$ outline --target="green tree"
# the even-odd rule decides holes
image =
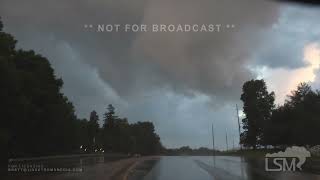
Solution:
[[[242,144],[255,148],[258,145],[264,145],[266,144],[264,135],[266,123],[270,120],[272,113],[273,108],[274,110],[274,101],[275,97],[274,92],[269,93],[267,90],[267,87],[264,80],[251,80],[244,83],[243,88],[243,92],[241,96],[241,101],[242,99],[244,105],[243,108],[246,117],[242,120],[243,124],[243,129],[246,130],[242,133],[241,138]]]
[[[115,109],[112,104],[109,104],[107,108],[107,112],[104,113],[104,117],[103,134],[103,140],[104,138],[103,145],[104,143],[104,148],[109,151],[115,151],[116,149],[115,145],[117,140],[115,124],[115,120],[116,121],[118,117],[115,114]]]
[[[296,90],[289,96],[284,105],[279,107],[273,114],[269,127],[269,132],[267,135],[269,139],[269,143],[275,145],[316,145],[320,143],[319,139],[314,137],[320,136],[319,130],[320,128],[320,123],[319,119],[320,115],[320,95],[319,91],[312,91],[311,86],[305,83],[300,83]]]
[[[14,49],[16,44],[16,40],[11,35],[6,33],[1,30],[4,28],[0,17],[0,84],[1,82],[0,91],[0,112],[1,116],[0,137],[0,144],[1,148],[4,152],[1,154],[7,154],[10,150],[12,142],[10,144],[11,135],[12,117],[18,118],[18,114],[15,112],[17,108],[21,108],[18,103],[20,100],[17,71],[14,64],[9,60],[14,53]],[[8,154],[10,157],[12,153]]]
[[[109,104],[107,108],[107,112],[104,113],[104,127],[107,128],[113,128],[114,126],[114,124],[117,118],[117,116],[115,116],[115,109],[112,104]]]
[[[96,148],[97,148],[99,140],[99,117],[96,111],[92,111],[90,114],[90,118],[88,124],[88,134],[90,141],[89,146],[91,151],[93,151],[95,147]]]
[[[87,119],[80,119],[76,121],[75,125],[76,133],[75,131],[76,137],[76,141],[79,149],[81,147],[83,148],[78,150],[80,151],[78,152],[84,153],[88,153],[89,150],[93,150],[89,148],[91,143],[90,140],[88,132],[88,125],[89,123]],[[86,151],[83,150],[86,149]]]
[[[162,147],[159,136],[155,133],[155,129],[153,123],[151,122],[138,122],[131,125],[131,131],[133,136],[135,140],[135,152],[138,153],[146,155],[158,153],[161,149]]]
[[[119,152],[123,152],[126,153],[130,151],[130,143],[129,139],[130,135],[130,126],[128,122],[127,118],[117,118],[117,119],[115,122],[113,129],[113,140],[114,150]]]
[[[76,118],[73,106],[61,92],[63,81],[55,76],[54,71],[46,58],[32,51],[16,50],[15,48],[16,40],[9,34],[2,31],[2,22],[0,28],[0,81],[1,85],[0,92],[0,105],[1,123],[2,123],[0,136],[8,142],[9,146],[10,157],[33,156],[67,153],[72,151],[75,146],[75,128]]]

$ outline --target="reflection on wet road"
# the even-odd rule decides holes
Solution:
[[[214,159],[213,157],[203,156],[194,157],[190,156],[181,156],[177,157],[173,156],[166,157],[162,157],[159,161],[154,167],[147,175],[143,180],[195,180],[193,179],[202,180],[320,180],[320,175],[313,174],[309,173],[299,172],[286,172],[276,173],[266,172],[263,167],[263,163],[255,161],[252,161],[238,157],[226,156],[218,156]]]

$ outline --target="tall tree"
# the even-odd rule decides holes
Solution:
[[[281,134],[284,136],[290,137],[287,142],[283,142],[286,144],[294,145],[315,145],[320,143],[319,138],[313,138],[320,135],[319,133],[320,123],[319,119],[320,115],[320,96],[319,92],[320,91],[316,92],[311,89],[311,86],[305,83],[300,83],[296,90],[292,92],[292,93],[287,100],[284,107],[287,107],[287,111],[285,111],[286,117],[285,121],[287,122],[288,131],[285,131]]]
[[[242,142],[244,145],[256,148],[257,145],[265,145],[265,140],[264,135],[265,127],[272,114],[272,111],[275,107],[274,103],[275,97],[274,92],[268,93],[266,84],[264,80],[251,80],[244,83],[243,88],[243,92],[241,96],[241,101],[242,99],[244,105],[243,110],[244,108],[245,117],[242,121],[244,130],[245,130],[242,135]]]
[[[115,109],[112,104],[109,104],[107,108],[107,112],[104,113],[104,120],[103,131],[103,135],[104,143],[103,141],[104,147],[105,149],[111,151],[115,151],[116,149],[115,145],[117,140],[115,125],[115,120],[116,122],[117,117],[115,114]]]
[[[98,138],[99,132],[99,126],[98,121],[99,123],[99,117],[96,111],[92,111],[90,114],[90,118],[88,124],[88,134],[90,141],[90,145],[89,143],[90,150],[94,150],[92,149],[96,148],[98,139],[99,137]]]
[[[150,154],[157,153],[162,147],[159,136],[155,133],[155,129],[153,123],[149,122],[137,122],[137,123],[131,125],[132,130],[131,130],[135,140],[135,151],[139,153],[147,155]]]
[[[306,83],[301,83],[291,97],[290,96],[291,101],[290,106],[293,107],[293,114],[295,115],[293,119],[293,126],[294,134],[292,137],[292,143],[299,145],[311,145],[311,146],[320,144],[320,139],[314,137],[319,137],[320,135],[319,131],[320,127],[320,91],[312,91],[311,86]]]
[[[112,104],[109,104],[107,108],[107,112],[104,113],[104,127],[107,128],[113,128],[114,126],[115,121],[117,118],[117,116],[115,116],[115,109]]]
[[[73,106],[61,92],[63,81],[55,76],[54,71],[49,62],[46,58],[32,51],[16,50],[15,48],[16,40],[9,34],[2,31],[2,23],[0,23],[0,100],[1,128],[0,139],[7,139],[9,146],[10,157],[27,156],[36,156],[52,154],[58,154],[71,152],[75,145],[75,128],[76,118]]]

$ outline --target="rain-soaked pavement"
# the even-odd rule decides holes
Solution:
[[[63,173],[47,173],[39,172],[26,175],[22,173],[8,177],[9,180],[40,180],[44,179],[51,180],[125,180],[124,175],[132,171],[133,176],[128,175],[128,180],[212,180],[320,180],[320,173],[313,173],[304,171],[286,172],[267,172],[264,167],[265,165],[263,159],[258,161],[259,160],[246,159],[241,157],[231,156],[218,156],[214,158],[211,156],[165,156],[156,158],[155,162],[148,168],[141,167],[136,169],[130,168],[135,164],[141,164],[148,167],[148,163],[135,163],[138,162],[147,162],[143,160],[151,157],[131,158],[118,158],[113,160],[107,157],[102,158],[98,157],[62,159],[46,160],[46,163],[51,162],[50,167],[59,167],[68,165],[71,167],[83,167],[83,172]],[[41,164],[44,162],[34,162],[31,164]]]
[[[304,172],[267,172],[262,168],[261,164],[256,161],[248,160],[240,157],[224,156],[218,156],[214,159],[213,157],[203,156],[182,156],[176,157],[170,156],[168,157],[162,157],[149,173],[144,177],[144,180],[320,180],[320,175]]]

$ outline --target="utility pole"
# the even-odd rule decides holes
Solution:
[[[212,145],[213,145],[213,150],[214,150],[215,147],[215,142],[214,142],[214,127],[212,123]],[[213,151],[214,152],[214,151]],[[214,153],[213,153],[214,154]]]
[[[233,144],[233,152],[235,149],[234,138],[234,134],[232,137],[233,142],[232,140]]]
[[[214,134],[214,126],[212,122],[212,142],[213,150],[213,154],[214,168],[215,166],[215,147]]]
[[[236,109],[238,124],[239,138],[239,142],[240,150],[242,150],[241,139],[241,132],[240,121],[238,107],[236,103]]]
[[[228,152],[229,147],[228,149],[228,140],[227,129],[226,132],[226,149]]]

